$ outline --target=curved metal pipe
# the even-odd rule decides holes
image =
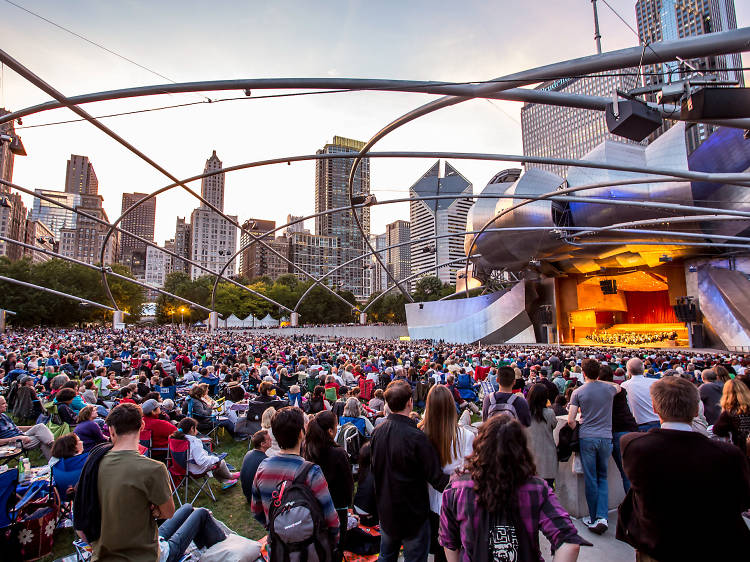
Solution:
[[[434,265],[423,269],[403,279],[398,283],[406,283],[417,277],[421,276],[425,273],[458,263],[462,262],[465,258],[460,258],[458,259],[452,260]],[[362,311],[366,313],[371,306],[392,290],[397,287],[397,283],[388,287],[371,301]],[[470,257],[474,258],[480,257],[478,253]],[[412,298],[412,302],[414,302]]]
[[[117,309],[80,297],[79,297],[45,287],[26,282],[3,276],[0,276],[0,281],[6,282],[19,285],[25,287],[38,290],[73,300],[103,309],[115,312]]]
[[[170,297],[207,312],[211,312],[211,310],[199,304],[159,288],[129,277],[105,269],[106,274],[121,280],[137,285],[146,289],[155,291],[166,296]],[[66,256],[44,248],[28,244],[0,235],[0,240],[18,245],[22,247],[60,259],[94,270],[101,271],[100,267]]]
[[[639,220],[613,224],[608,226],[600,227],[595,231],[592,229],[586,230],[576,233],[575,238],[598,232],[614,229],[625,228],[633,226],[652,224],[688,222],[696,222],[697,216],[694,215],[690,216],[672,217],[666,218]],[[701,221],[714,221],[737,220],[747,220],[740,217],[729,215],[708,215],[699,217]],[[713,235],[704,235],[705,237],[709,238]]]
[[[86,218],[96,223],[109,227],[112,224],[97,217],[86,213],[53,199],[8,181],[0,179],[0,184],[16,189],[31,196],[48,202]],[[196,267],[213,275],[214,273],[206,267],[200,264],[164,248],[160,247],[155,243],[116,226],[115,231],[128,235],[146,245],[157,249],[171,256]],[[224,280],[268,302],[289,312],[293,312],[285,306],[264,295],[249,288],[241,284],[230,278],[224,277]]]

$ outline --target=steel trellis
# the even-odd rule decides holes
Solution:
[[[0,282],[6,282],[33,289],[38,290],[73,300],[103,309],[115,312],[116,309],[106,305],[80,297],[45,287],[3,276],[0,276]],[[123,311],[124,315],[128,313]]]

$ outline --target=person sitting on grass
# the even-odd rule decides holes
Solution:
[[[178,424],[177,431],[171,435],[171,439],[184,439],[189,442],[188,469],[189,473],[197,475],[203,474],[208,471],[212,471],[215,478],[222,482],[222,489],[227,489],[235,485],[239,478],[239,472],[230,472],[226,465],[225,461],[214,455],[207,453],[203,446],[202,441],[197,437],[198,433],[197,429],[198,425],[197,421],[192,418],[186,417]]]

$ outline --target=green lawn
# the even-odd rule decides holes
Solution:
[[[205,507],[211,510],[216,518],[240,535],[257,540],[266,534],[264,529],[252,518],[248,504],[239,484],[223,492],[219,483],[215,480],[211,480],[211,486],[217,500],[215,504],[209,497],[204,494],[194,503],[195,507]],[[217,452],[228,452],[226,462],[232,465],[239,471],[244,456],[248,449],[249,441],[241,442],[236,442],[225,434],[217,448]],[[74,552],[72,545],[74,538],[72,529],[58,529],[55,533],[55,542],[52,555],[40,560],[46,562],[51,561]],[[45,463],[43,456],[37,451],[32,451],[29,456],[34,466],[38,466]],[[197,489],[191,485],[189,496],[191,500]]]

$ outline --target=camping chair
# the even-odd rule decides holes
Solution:
[[[18,479],[18,471],[15,467],[14,469],[10,469],[0,474],[0,529],[4,528],[11,524],[12,520],[11,514],[7,507],[11,497],[15,496]]]
[[[168,449],[167,447],[153,447],[152,431],[147,429],[140,431],[139,444],[147,449],[147,456],[154,458],[154,453],[158,453],[159,460],[163,460],[166,456]]]
[[[279,387],[283,389],[287,394],[293,385],[297,385],[299,382],[299,377],[298,373],[291,373],[293,374],[281,375],[279,381]]]
[[[198,475],[193,475],[189,473],[188,466],[190,445],[188,440],[184,439],[175,439],[169,438],[168,445],[167,467],[174,495],[176,495],[179,504],[188,503],[188,487],[190,482],[194,482],[199,488],[193,499],[190,503],[194,503],[201,493],[206,493],[215,503],[216,499],[210,487],[209,479],[214,475],[210,470]],[[184,486],[184,503],[180,498],[180,489]]]
[[[369,401],[373,397],[374,393],[375,387],[374,381],[368,380],[363,376],[358,380],[358,385],[360,389],[360,398],[365,401]]]
[[[61,502],[60,521],[64,518],[72,517],[72,497],[69,500],[68,489],[76,486],[79,480],[82,469],[90,453],[84,453],[72,457],[61,459],[53,465],[51,470],[54,486],[57,490]]]
[[[489,396],[495,392],[494,388],[490,380],[485,379],[480,382],[481,393],[483,397]]]

